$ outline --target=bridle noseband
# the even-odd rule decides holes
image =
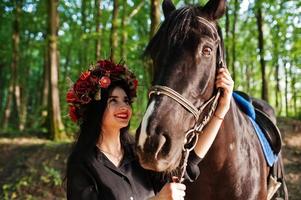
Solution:
[[[183,153],[184,158],[180,168],[180,174],[179,179],[182,183],[186,168],[189,154],[195,147],[197,143],[199,133],[201,133],[203,129],[208,123],[212,117],[216,109],[221,92],[221,88],[218,88],[216,94],[214,95],[208,100],[199,108],[194,105],[188,100],[180,94],[174,90],[166,86],[156,85],[150,88],[149,97],[152,95],[157,95],[155,96],[163,95],[167,96],[175,101],[181,105],[191,113],[192,113],[195,119],[194,127],[187,131],[185,135],[185,139],[183,147]],[[206,19],[202,17],[198,17],[198,21],[206,26],[219,37],[217,29]],[[223,59],[221,40],[222,39],[218,38],[219,41],[218,46],[219,59],[218,64],[218,68],[225,67]],[[204,110],[211,103],[211,108],[207,114],[202,120],[200,119],[202,115]]]

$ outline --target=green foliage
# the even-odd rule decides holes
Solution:
[[[269,87],[270,102],[281,116],[289,113],[293,116],[297,116],[301,106],[301,85],[300,81],[301,67],[300,12],[300,5],[299,1],[269,0],[261,0],[264,22],[264,28],[265,59],[267,67],[267,76]],[[69,1],[59,1],[58,9],[59,13],[58,47],[59,51],[59,86],[62,118],[68,134],[76,133],[78,128],[72,123],[68,116],[68,106],[65,100],[65,94],[70,86],[67,80],[69,78],[75,82],[81,72],[88,68],[90,64],[95,62],[96,39],[100,37],[101,45],[100,58],[110,58],[110,38],[113,1],[109,0],[102,0],[100,24],[100,33],[96,33],[95,16],[96,9],[93,1],[85,1],[86,7],[82,6],[82,1],[73,0]],[[44,59],[47,54],[47,2],[39,0],[23,0],[20,22],[20,66],[18,66],[19,81],[21,85],[22,96],[25,100],[26,106],[26,128],[32,130],[42,130],[47,133],[47,115],[45,105],[42,104],[42,93],[44,85],[44,66],[48,61]],[[235,85],[236,89],[245,91],[256,97],[260,97],[261,91],[261,74],[259,60],[256,19],[254,11],[259,1],[239,1],[238,11],[234,5],[235,0],[230,0],[228,4],[229,20],[229,32],[225,34],[226,29],[225,16],[219,22],[224,32],[225,45],[230,50],[227,56],[229,60],[228,67],[235,65],[236,80]],[[132,122],[132,131],[137,127],[143,115],[147,102],[147,93],[150,82],[146,62],[142,57],[142,53],[149,40],[150,12],[150,1],[127,0],[126,9],[120,1],[119,9],[118,30],[119,28],[118,42],[119,46],[116,61],[125,60],[127,65],[135,72],[139,80],[138,97],[134,106],[134,114]],[[8,89],[11,79],[12,47],[12,25],[14,17],[13,11],[14,7],[13,1],[3,0],[0,4],[0,111],[0,122],[3,115],[8,97]],[[192,4],[199,3],[204,5],[208,0],[174,0],[175,4],[179,7],[185,4]],[[11,121],[8,131],[16,129],[17,113],[12,105]],[[127,36],[125,48],[126,55],[121,59],[120,52],[122,47],[121,37],[124,32]],[[278,103],[276,105],[276,66],[279,67],[279,81],[280,89],[277,98]],[[234,12],[238,12],[238,19],[236,23],[236,36],[234,41],[232,31],[234,20]],[[125,9],[126,13],[126,25],[121,30],[122,14]],[[288,111],[285,110],[285,90],[288,95]],[[235,45],[235,60],[234,64],[232,50]],[[287,66],[288,73],[284,74]],[[287,87],[285,80],[287,75]],[[134,15],[135,8],[137,11]]]

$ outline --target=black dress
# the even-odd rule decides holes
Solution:
[[[141,167],[134,154],[133,145],[128,144],[124,146],[124,158],[121,162],[120,166],[116,167],[103,153],[96,148],[95,149],[94,155],[88,156],[84,159],[76,158],[76,155],[72,155],[69,160],[69,166],[67,170],[67,199],[70,200],[144,200],[154,196],[158,192],[159,192],[166,182],[160,174],[144,169]],[[196,179],[199,173],[199,170],[197,165],[201,160],[193,151],[189,158],[189,163],[187,167],[187,172],[185,177],[192,181]]]

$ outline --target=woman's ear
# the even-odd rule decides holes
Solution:
[[[214,20],[218,19],[223,16],[226,10],[226,0],[209,0],[209,2],[204,6],[203,10],[208,13],[209,16]]]
[[[162,7],[165,19],[169,17],[172,12],[176,9],[172,1],[173,0],[164,0],[162,4]]]

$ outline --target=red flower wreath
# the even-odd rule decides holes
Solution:
[[[109,77],[105,76],[104,76],[99,80],[99,84],[101,88],[108,88],[111,83],[111,81]]]
[[[93,100],[101,100],[100,91],[102,89],[107,89],[110,85],[112,81],[121,80],[125,80],[128,84],[131,91],[131,98],[136,97],[136,93],[138,84],[138,81],[135,76],[132,72],[128,70],[126,66],[121,64],[116,64],[112,61],[108,60],[99,60],[91,69],[82,73],[79,78],[73,86],[68,91],[66,96],[66,100],[69,104],[69,115],[73,122],[77,122],[81,117],[79,113],[82,106],[89,103]]]

